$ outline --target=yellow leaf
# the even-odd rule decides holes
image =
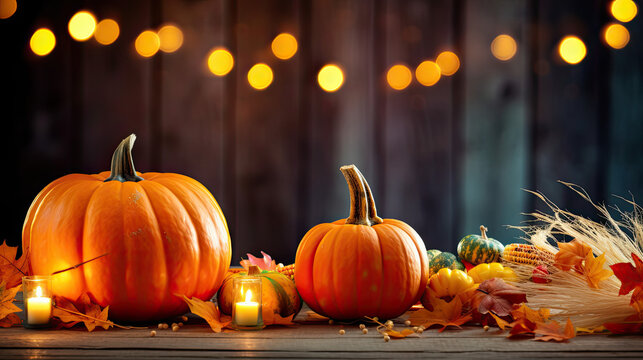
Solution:
[[[223,328],[227,326],[231,321],[222,321],[220,313],[218,308],[213,302],[209,301],[204,301],[194,297],[191,300],[184,295],[182,297],[189,307],[191,312],[196,315],[201,317],[207,321],[211,328],[215,332],[221,332]]]
[[[584,274],[590,287],[597,289],[599,288],[598,284],[602,281],[608,278],[613,275],[612,270],[606,269],[604,268],[605,258],[603,254],[595,258],[592,253],[586,255],[584,267]]]
[[[380,332],[388,335],[390,336],[388,337],[400,339],[398,338],[404,338],[410,335],[412,335],[419,336],[411,329],[405,329],[401,331],[397,331],[392,329],[387,329]]]

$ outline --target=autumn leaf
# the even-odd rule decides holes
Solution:
[[[504,330],[508,327],[510,323],[507,321],[496,315],[492,312],[489,312],[490,315],[495,319],[496,323],[501,330]]]
[[[636,322],[614,323],[606,323],[602,325],[613,334],[620,334],[618,335],[627,334],[638,334],[643,333],[643,321],[638,321]]]
[[[636,254],[632,253],[631,255],[635,266],[628,262],[624,263],[618,263],[610,266],[615,275],[621,282],[621,286],[619,290],[619,295],[627,295],[634,289],[630,304],[635,305],[635,307],[639,313],[643,310],[643,262]]]
[[[221,317],[218,307],[214,303],[210,301],[204,301],[193,296],[191,300],[184,295],[183,294],[182,298],[188,305],[192,313],[206,320],[209,325],[214,332],[218,333],[222,331],[222,329],[229,325],[231,321],[227,319],[224,321]]]
[[[595,334],[603,332],[607,331],[606,330],[606,329],[603,325],[591,328],[577,327],[576,330],[578,334]]]
[[[413,336],[419,336],[416,332],[411,329],[408,329],[408,328],[401,331],[397,331],[392,329],[381,330],[380,333],[385,334],[387,334],[390,338],[397,339],[405,338],[412,335]]]
[[[500,317],[509,315],[514,304],[519,304],[527,301],[526,294],[515,287],[506,283],[501,278],[493,278],[484,281],[480,284],[477,290],[481,294],[478,294],[479,299],[477,300],[478,306],[478,310],[481,314],[485,314],[491,311]]]
[[[510,333],[508,337],[513,337],[519,335],[532,335],[536,327],[536,324],[525,317],[516,320],[509,325],[511,328]]]
[[[4,327],[8,327],[14,324],[17,317],[14,313],[17,312],[23,311],[13,303],[15,297],[17,293],[21,287],[20,285],[9,288],[7,288],[5,280],[0,283],[0,326]]]
[[[591,252],[586,255],[585,262],[583,269],[583,273],[585,276],[590,287],[597,289],[599,288],[598,284],[602,281],[608,278],[613,275],[612,271],[604,268],[605,258],[605,254],[601,254],[601,255],[595,258]]]
[[[534,340],[539,341],[565,341],[572,338],[576,336],[576,332],[574,327],[570,319],[568,317],[566,325],[563,329],[559,323],[555,321],[552,321],[548,323],[537,323],[535,328],[534,333],[540,335],[544,335],[535,338]]]
[[[436,297],[430,297],[430,303],[434,309],[431,311],[425,309],[414,312],[408,317],[411,323],[416,326],[421,325],[428,328],[434,325],[442,325],[440,332],[444,331],[449,326],[454,326],[459,328],[464,324],[472,319],[472,316],[470,312],[463,314],[462,313],[463,304],[459,297],[455,297],[449,302]]]
[[[0,327],[2,327],[7,328],[12,326],[15,324],[21,324],[21,320],[15,313],[11,313],[1,320],[0,318]]]
[[[249,260],[241,260],[240,264],[247,272],[251,265],[255,265],[259,267],[259,269],[267,271],[276,271],[277,265],[275,261],[265,252],[261,251],[263,258],[258,258],[249,253],[247,255]]]
[[[575,239],[570,242],[564,243],[559,242],[558,245],[559,250],[555,255],[555,265],[559,268],[565,271],[569,271],[573,267],[580,272],[582,263],[586,258],[588,254],[592,254],[592,249],[580,240]]]
[[[27,275],[29,266],[28,259],[24,254],[19,259],[15,259],[18,247],[9,247],[5,241],[0,246],[0,282],[5,281],[8,288],[12,288],[21,284],[23,276]]]
[[[267,307],[263,307],[262,314],[263,321],[265,326],[272,325],[282,325],[286,326],[290,325],[294,325],[293,320],[295,314],[289,315],[291,316],[283,317],[273,311]]]
[[[107,330],[115,325],[112,321],[108,320],[108,306],[103,309],[98,305],[92,302],[87,293],[83,293],[76,301],[75,304],[62,297],[55,297],[55,304],[52,315],[60,320],[63,327],[71,327],[81,322],[84,324],[88,331],[93,331],[97,326]]]
[[[525,318],[534,323],[541,322],[546,322],[549,318],[550,314],[550,310],[546,308],[542,308],[536,311],[530,308],[525,304],[522,304],[521,306],[511,311],[511,315],[514,319],[519,320],[517,319]]]

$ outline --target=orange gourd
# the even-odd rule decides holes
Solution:
[[[340,168],[348,184],[351,201],[350,216],[346,219],[320,224],[309,230],[300,243],[296,255],[295,281],[300,294],[305,302],[316,312],[335,319],[354,319],[366,316],[377,316],[382,319],[389,319],[401,315],[420,299],[428,282],[428,262],[424,243],[418,234],[403,221],[378,218],[370,187],[354,164]]]
[[[202,184],[184,175],[168,173],[136,173],[130,152],[136,137],[132,134],[120,143],[112,159],[111,171],[92,175],[82,174],[67,175],[52,182],[39,193],[29,209],[23,228],[23,249],[29,258],[32,274],[50,274],[101,255],[108,254],[76,269],[52,276],[54,294],[74,300],[85,291],[100,306],[109,306],[110,319],[125,321],[141,321],[159,319],[187,312],[187,305],[177,294],[209,300],[221,285],[231,261],[231,245],[227,226],[223,213],[213,196]]]

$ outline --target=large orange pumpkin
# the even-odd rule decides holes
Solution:
[[[366,316],[377,316],[383,319],[393,318],[402,314],[420,299],[427,284],[429,272],[425,246],[419,235],[407,223],[392,219],[382,219],[378,217],[370,188],[363,176],[354,165],[341,167],[348,184],[351,201],[350,216],[346,219],[318,225],[309,230],[300,243],[296,254],[295,281],[300,294],[305,302],[316,312],[335,319],[354,319]]]
[[[55,294],[74,300],[83,292],[87,292],[93,300],[102,306],[109,306],[110,318],[123,321],[140,321],[164,318],[186,312],[188,307],[176,294],[205,300],[211,298],[219,288],[230,265],[231,251],[230,239],[224,215],[213,196],[202,184],[184,175],[168,173],[136,173],[130,152],[136,137],[132,134],[120,143],[112,159],[111,171],[92,175],[82,174],[71,174],[58,179],[46,186],[34,200],[27,214],[23,229],[23,249],[29,258],[32,274],[50,274],[101,255],[108,254],[76,269],[53,275],[53,290]]]

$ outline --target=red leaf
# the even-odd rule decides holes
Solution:
[[[527,301],[526,294],[522,292],[517,288],[504,282],[501,278],[494,278],[483,281],[476,290],[482,294],[477,295],[482,298],[479,299],[478,311],[483,314],[485,314],[490,311],[501,317],[509,315],[514,304],[519,304]]]
[[[639,257],[633,253],[631,255],[634,262],[635,266],[628,262],[624,263],[618,263],[610,266],[615,275],[622,283],[619,291],[619,295],[625,295],[637,287],[643,287],[643,263]]]
[[[634,334],[643,333],[643,322],[639,321],[639,322],[615,323],[606,323],[602,325],[613,334]]]

